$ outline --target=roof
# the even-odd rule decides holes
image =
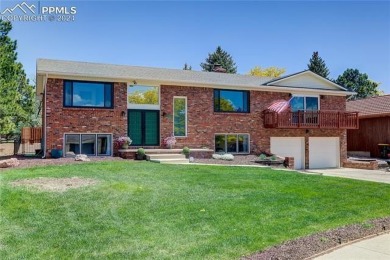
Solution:
[[[390,116],[390,95],[382,95],[384,96],[380,96],[363,99],[358,100],[348,101],[346,105],[347,111],[355,111],[359,112],[359,118],[381,117],[386,116]]]
[[[186,70],[135,66],[106,64],[86,62],[68,61],[44,59],[37,59],[37,93],[43,93],[43,88],[45,75],[49,77],[57,76],[66,79],[75,79],[79,78],[84,79],[110,80],[120,82],[131,82],[135,81],[141,84],[172,85],[184,86],[207,87],[254,90],[273,91],[280,92],[305,91],[311,93],[315,93],[339,95],[349,95],[354,93],[339,88],[320,90],[310,87],[298,87],[267,85],[274,78],[268,77],[261,77],[246,75],[210,72]]]
[[[285,111],[290,107],[290,103],[291,99],[289,100],[280,100],[276,101],[270,105],[267,109],[271,111],[273,111],[279,113]]]

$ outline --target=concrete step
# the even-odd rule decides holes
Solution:
[[[183,158],[185,159],[181,158],[170,158],[168,159],[151,159],[150,162],[153,162],[163,164],[187,164],[189,163],[189,159]]]
[[[185,155],[183,154],[146,154],[146,160],[150,160],[165,159],[185,159]]]

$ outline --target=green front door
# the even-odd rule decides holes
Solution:
[[[159,146],[159,110],[136,110],[130,109],[132,110],[128,110],[128,134],[132,141],[132,146]]]

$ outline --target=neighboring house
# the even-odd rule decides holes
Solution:
[[[385,95],[381,96],[346,102],[347,103],[347,111],[359,111],[359,129],[355,130],[348,130],[347,136],[348,138],[348,151],[361,151],[370,152],[371,157],[381,157],[380,150],[378,144],[390,144],[390,95]]]
[[[112,139],[128,134],[133,141],[132,147],[163,148],[163,139],[174,134],[177,140],[176,148],[187,146],[191,148],[209,147],[217,152],[225,152],[237,154],[259,153],[264,150],[283,156],[295,157],[295,168],[310,168],[339,167],[342,161],[346,159],[346,128],[357,128],[357,113],[346,113],[346,96],[353,94],[340,86],[309,71],[305,71],[275,79],[224,73],[141,67],[40,59],[37,62],[37,94],[43,96],[44,151],[47,156],[52,148],[61,149],[65,152],[83,153],[91,155],[113,155]]]

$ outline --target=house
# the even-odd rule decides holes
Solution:
[[[37,63],[37,95],[42,96],[43,112],[44,148],[46,157],[53,148],[63,150],[64,154],[70,152],[101,156],[113,154],[113,138],[129,135],[133,141],[132,147],[163,148],[163,139],[174,134],[177,140],[176,148],[187,146],[193,148],[209,147],[216,152],[225,152],[237,154],[259,153],[263,151],[269,151],[278,155],[294,157],[295,169],[310,168],[339,167],[341,162],[346,159],[346,129],[357,127],[357,113],[346,112],[346,96],[353,94],[342,87],[309,71],[304,71],[275,79],[216,72],[205,72],[170,69],[39,59]]]
[[[358,151],[369,152],[372,157],[379,157],[388,158],[387,153],[381,154],[380,151],[383,146],[378,146],[378,144],[390,144],[390,94],[358,100],[350,101],[347,102],[347,111],[359,111],[359,129],[352,130],[348,130],[347,135],[348,151],[354,152]]]

